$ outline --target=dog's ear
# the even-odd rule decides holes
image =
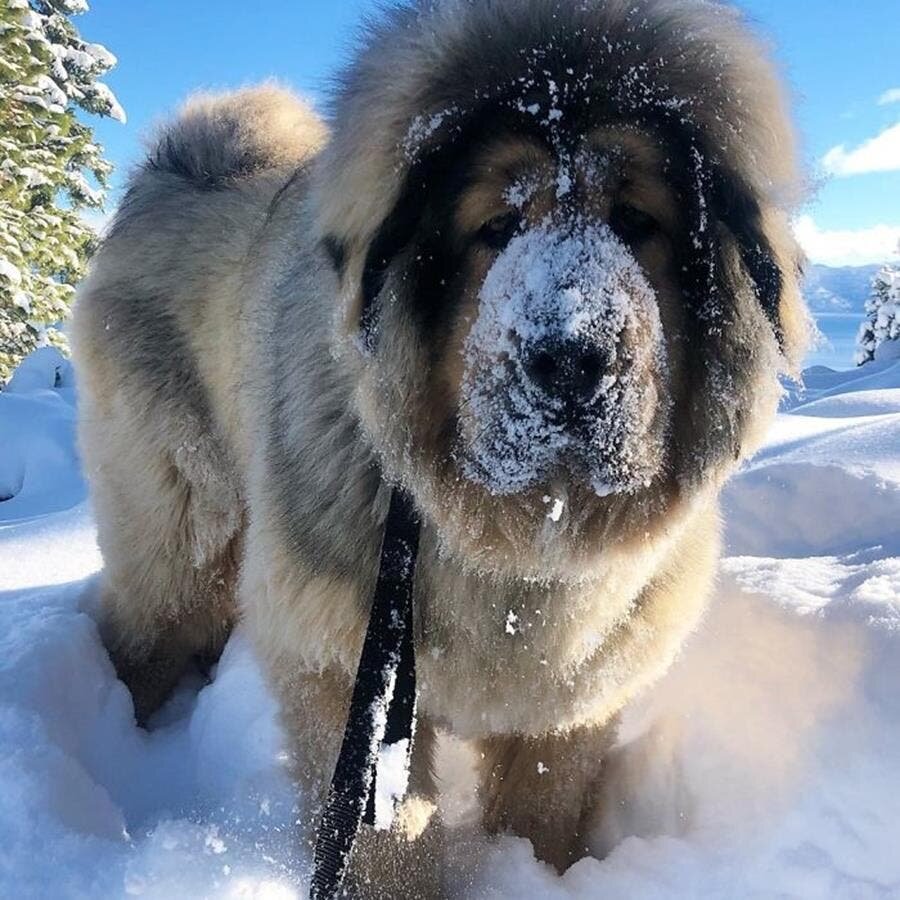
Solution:
[[[362,344],[368,353],[376,350],[378,325],[381,311],[381,294],[387,278],[389,268],[395,259],[408,248],[412,242],[423,211],[422,179],[409,175],[393,208],[379,227],[369,245],[365,258],[360,284],[359,331]]]
[[[792,234],[784,211],[764,207],[750,185],[736,173],[714,166],[707,169],[698,161],[695,173],[695,185],[691,195],[691,234],[694,241],[696,268],[694,280],[707,300],[706,309],[712,318],[728,307],[727,301],[717,308],[717,298],[722,299],[722,292],[733,298],[744,292],[748,283],[777,340],[781,352],[791,368],[799,363],[805,350],[807,325],[799,287],[802,255]],[[696,160],[702,160],[702,153],[693,153]]]
[[[749,188],[738,179],[729,178],[719,183],[714,191],[713,202],[720,220],[734,238],[744,273],[752,282],[755,295],[775,334],[783,357],[791,373],[798,371],[809,343],[809,322],[801,292],[801,286],[805,257],[793,235],[786,211],[770,206],[764,207]]]
[[[689,245],[684,256],[689,261],[685,268],[688,290],[694,297],[699,322],[705,322],[717,330],[726,325],[733,304],[750,289],[771,327],[788,369],[792,372],[799,367],[808,343],[808,321],[800,290],[803,256],[793,236],[786,213],[770,204],[764,207],[750,185],[736,173],[709,161],[711,155],[703,153],[699,139],[695,137],[689,142],[684,171],[687,180],[682,181],[680,193],[687,221]]]
[[[789,374],[798,375],[814,331],[806,304],[802,295],[802,286],[807,259],[792,230],[788,213],[781,209],[763,209],[760,213],[760,229],[766,240],[769,252],[780,273],[780,285],[777,302],[780,348],[788,367]]]
[[[713,178],[711,194],[712,207],[717,218],[734,238],[743,269],[752,281],[754,292],[763,311],[772,326],[780,346],[784,344],[784,329],[780,314],[782,295],[786,280],[796,277],[793,272],[783,272],[775,249],[766,230],[760,205],[752,191],[735,176],[718,173]]]

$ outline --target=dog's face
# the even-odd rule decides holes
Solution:
[[[412,164],[404,188],[372,242],[340,267],[349,298],[344,325],[354,342],[360,377],[357,398],[361,420],[390,474],[403,480],[432,519],[448,547],[479,566],[583,572],[606,549],[646,540],[671,525],[673,510],[723,478],[771,413],[777,398],[779,304],[784,278],[763,226],[762,213],[735,178],[707,166],[695,144],[639,121],[603,121],[549,129],[533,126],[527,109],[494,109]]]
[[[540,144],[508,135],[495,138],[473,156],[472,175],[454,202],[451,215],[452,239],[463,249],[455,288],[457,309],[441,359],[446,418],[453,431],[451,456],[462,475],[494,495],[514,495],[534,487],[582,487],[599,496],[635,494],[666,474],[666,440],[678,371],[677,353],[666,345],[666,335],[676,335],[680,326],[678,305],[667,286],[671,281],[674,200],[665,182],[657,150],[643,136],[605,129],[589,134],[563,159]]]

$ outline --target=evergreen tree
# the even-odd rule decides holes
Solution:
[[[83,42],[69,17],[87,10],[87,0],[0,0],[0,386],[7,380],[19,359],[36,346],[52,344],[65,348],[65,338],[56,326],[65,318],[96,236],[78,213],[81,209],[101,207],[111,165],[102,158],[102,148],[93,140],[92,129],[77,118],[76,109],[125,121],[124,113],[110,89],[96,80],[116,64],[116,58],[100,45]]]
[[[862,323],[857,339],[856,364],[861,365],[871,360],[900,357],[900,270],[892,266],[888,265],[881,269],[873,282],[872,293],[865,305],[867,317]]]

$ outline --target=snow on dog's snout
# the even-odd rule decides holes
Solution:
[[[587,481],[597,494],[630,493],[649,483],[660,465],[668,403],[666,361],[659,312],[654,291],[628,248],[602,223],[546,221],[515,236],[495,260],[480,290],[478,314],[465,343],[461,410],[462,462],[464,475],[495,494],[510,494],[529,488],[564,470]],[[543,369],[536,369],[534,359],[544,360]]]

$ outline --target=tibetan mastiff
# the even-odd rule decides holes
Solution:
[[[773,63],[733,8],[704,0],[416,0],[382,12],[337,83],[327,118],[275,85],[193,98],[159,134],[131,182],[78,297],[74,329],[81,390],[81,442],[105,560],[100,611],[103,639],[144,723],[194,660],[214,661],[235,621],[243,621],[277,697],[312,824],[334,767],[377,572],[379,548],[392,485],[404,486],[423,521],[415,591],[419,722],[408,795],[390,832],[364,832],[354,864],[357,889],[377,896],[440,895],[440,826],[432,758],[438,729],[472,742],[477,752],[484,827],[529,837],[538,856],[562,869],[584,854],[602,766],[618,710],[667,668],[707,603],[718,551],[717,493],[730,472],[757,445],[777,407],[780,373],[795,368],[804,350],[806,315],[798,291],[799,254],[788,225],[798,186],[793,133]]]

